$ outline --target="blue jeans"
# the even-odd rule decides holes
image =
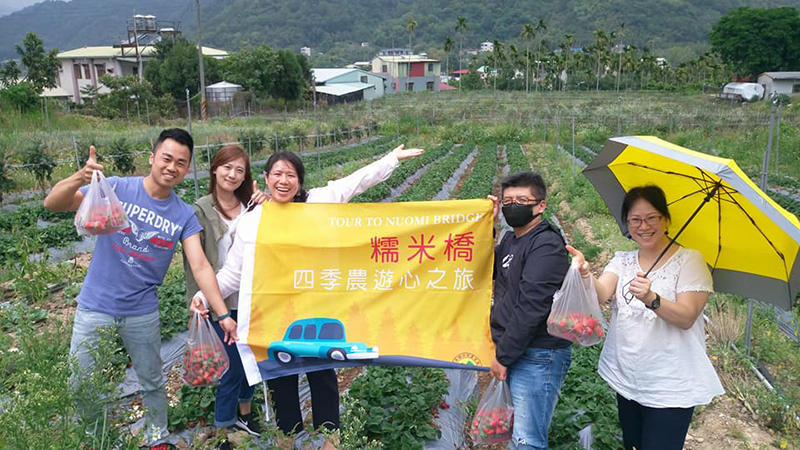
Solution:
[[[562,386],[571,362],[571,346],[560,349],[528,348],[522,356],[508,368],[508,380],[514,407],[514,421],[512,441],[508,444],[510,449],[548,449],[548,431]]]
[[[87,309],[79,305],[75,314],[71,341],[70,354],[76,360],[77,366],[71,375],[70,384],[74,391],[78,391],[83,383],[87,381],[93,371],[95,362],[92,353],[99,335],[97,328],[111,327],[117,330],[132,361],[133,367],[142,386],[142,400],[145,411],[145,422],[144,435],[149,446],[162,442],[168,435],[167,414],[166,378],[162,372],[160,321],[159,311],[142,315],[132,316],[115,316]],[[78,404],[81,415],[86,418],[98,417],[103,409],[101,404]]]
[[[248,386],[242,362],[236,344],[228,345],[223,342],[230,361],[229,368],[220,380],[216,391],[214,423],[216,427],[229,427],[237,422],[237,408],[239,403],[251,402],[254,396],[255,386]],[[222,342],[224,336],[224,332],[217,321],[211,322]],[[231,318],[237,321],[237,310],[230,310]]]

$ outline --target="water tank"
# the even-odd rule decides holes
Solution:
[[[146,27],[145,29],[149,31],[155,31],[157,30],[156,23],[156,16],[152,15],[146,15],[145,18],[145,23]]]
[[[134,15],[134,24],[137,31],[145,30],[146,26],[146,20],[144,15],[136,14],[138,15]]]

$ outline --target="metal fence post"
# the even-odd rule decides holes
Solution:
[[[573,114],[572,119],[572,148],[573,170],[573,178],[576,174],[576,167],[575,146],[575,118]]]
[[[775,169],[776,175],[779,171],[779,150],[781,130],[782,120],[782,104],[778,104],[778,116],[777,131],[775,135]]]
[[[76,166],[78,170],[79,170],[81,166],[80,161],[79,153],[77,147],[77,143],[75,135],[73,134],[72,136],[73,146],[75,154]]]

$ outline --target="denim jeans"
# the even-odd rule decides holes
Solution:
[[[508,447],[512,449],[548,449],[548,432],[551,421],[565,377],[571,362],[571,346],[562,349],[528,348],[522,356],[508,368],[508,379],[514,407],[514,420],[513,435]]]
[[[229,368],[220,380],[216,391],[214,425],[219,428],[231,426],[237,422],[237,409],[239,403],[251,402],[254,396],[255,386],[248,386],[242,362],[236,344],[230,345],[223,343],[230,361]],[[213,327],[222,341],[224,337],[224,332],[217,321],[213,321]],[[237,321],[237,310],[231,310],[231,318]]]
[[[99,337],[98,327],[111,327],[117,330],[132,361],[133,367],[142,386],[142,400],[145,411],[145,423],[144,434],[148,445],[154,445],[163,441],[168,434],[167,416],[166,378],[162,372],[160,322],[159,311],[142,315],[132,316],[115,316],[91,310],[78,306],[74,319],[70,355],[78,362],[70,380],[71,387],[76,391],[81,388],[81,384],[88,381],[94,368],[95,363],[92,351]],[[88,418],[99,416],[103,409],[101,404],[78,404],[81,415]]]

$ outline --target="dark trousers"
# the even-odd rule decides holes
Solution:
[[[694,407],[688,408],[653,408],[644,406],[632,400],[628,400],[617,394],[619,420],[623,433],[624,447],[628,450],[681,450],[693,415]]]
[[[324,426],[331,431],[340,427],[338,382],[334,369],[306,373],[311,392],[313,421],[314,430]],[[298,374],[267,380],[275,407],[275,413],[278,428],[286,434],[296,433],[304,429],[298,391]]]

